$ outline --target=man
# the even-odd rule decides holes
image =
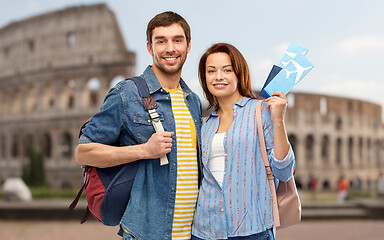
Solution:
[[[338,202],[339,204],[343,204],[345,202],[345,198],[347,197],[348,192],[349,182],[345,179],[346,178],[342,175],[339,180],[338,185]]]
[[[198,159],[199,152],[201,120],[202,114],[200,101],[197,95],[190,90],[181,78],[182,67],[190,50],[190,28],[186,21],[178,14],[171,12],[165,12],[155,16],[149,23],[147,29],[147,49],[153,59],[153,65],[148,67],[141,76],[148,84],[150,93],[156,100],[164,132],[156,133],[152,125],[149,114],[145,109],[139,95],[137,88],[132,80],[124,80],[111,89],[106,97],[100,112],[93,117],[83,130],[76,153],[76,159],[79,164],[100,167],[110,167],[140,160],[129,202],[121,222],[121,231],[118,233],[127,239],[191,239],[191,225],[198,192],[198,171],[201,165]],[[160,165],[159,158],[167,154],[169,165]],[[119,147],[111,146],[118,140],[125,146]]]

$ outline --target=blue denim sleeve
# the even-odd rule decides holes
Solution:
[[[295,167],[295,155],[290,144],[289,149],[287,156],[282,160],[278,160],[275,156],[274,151],[273,130],[273,126],[270,114],[266,107],[265,101],[262,106],[262,115],[263,127],[266,144],[267,152],[270,164],[272,168],[272,172],[274,173],[275,178],[285,182],[289,180],[293,174]]]
[[[95,114],[86,125],[82,132],[83,136],[79,139],[79,143],[90,142],[94,142],[111,145],[115,144],[119,138],[119,137],[124,125],[124,103],[121,96],[120,89],[112,88],[107,95],[101,108],[99,113]]]

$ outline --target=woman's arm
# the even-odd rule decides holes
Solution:
[[[273,125],[273,131],[274,149],[275,157],[280,160],[283,160],[287,156],[289,149],[289,144],[287,135],[284,121],[284,117],[286,110],[288,102],[286,96],[281,92],[274,92],[271,97],[265,100],[267,104],[267,108],[269,111],[271,116],[271,120]]]

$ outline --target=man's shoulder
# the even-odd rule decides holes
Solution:
[[[132,79],[133,78],[127,78],[117,83],[113,88],[113,89],[125,95],[131,96],[135,96],[138,95],[138,90],[136,86],[136,85]]]

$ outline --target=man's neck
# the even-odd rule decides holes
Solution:
[[[178,86],[180,81],[181,75],[181,71],[176,73],[172,74],[165,73],[161,71],[155,67],[152,66],[152,69],[162,87],[165,89],[176,89]]]

